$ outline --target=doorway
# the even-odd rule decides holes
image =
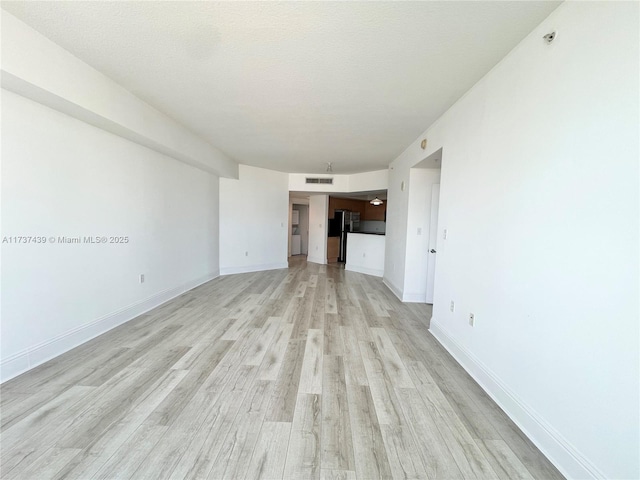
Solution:
[[[409,217],[414,234],[413,239],[409,237],[407,245],[407,258],[412,260],[407,276],[412,284],[414,301],[423,302],[433,305],[436,278],[435,274],[438,252],[438,229],[442,156],[442,149],[438,149],[411,168],[410,173],[410,205],[414,205]]]
[[[309,231],[309,205],[293,203],[292,207],[291,236],[290,241],[291,251],[290,256],[300,255],[308,255]]]

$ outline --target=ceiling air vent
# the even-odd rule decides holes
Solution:
[[[306,180],[306,184],[327,184],[332,185],[333,183],[333,178],[313,178],[307,177]]]

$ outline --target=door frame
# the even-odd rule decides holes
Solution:
[[[436,184],[432,184],[431,192],[430,213],[429,238],[427,248],[427,277],[426,286],[425,303],[429,304],[433,304],[434,299],[435,281],[435,270],[437,261],[438,239],[439,202],[440,196],[440,183]],[[431,253],[432,249],[437,252]]]

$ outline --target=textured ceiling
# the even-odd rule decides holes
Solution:
[[[363,2],[84,2],[2,2],[2,7],[157,108],[194,130],[240,163],[291,172],[325,173],[327,162],[333,162],[333,173],[350,173],[382,169],[489,70],[554,9],[560,2],[495,1]]]

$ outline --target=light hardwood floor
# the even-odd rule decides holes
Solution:
[[[563,477],[428,332],[429,306],[400,303],[379,279],[332,267],[308,264],[300,257],[285,270],[227,276],[209,282],[1,386],[1,478],[6,479],[245,479],[506,479],[554,479]]]

